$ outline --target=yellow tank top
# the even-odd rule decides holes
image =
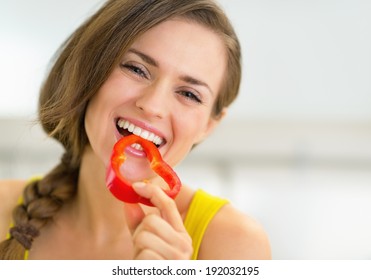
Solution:
[[[209,224],[212,219],[220,209],[223,206],[228,203],[228,200],[213,196],[200,189],[195,192],[195,193],[188,210],[184,223],[185,228],[192,239],[193,251],[192,260],[197,260],[199,251],[203,237],[207,228]],[[25,250],[24,260],[28,260],[29,251]],[[9,239],[10,238],[10,234],[8,233],[6,238]],[[19,203],[22,203],[22,199],[20,199]]]
[[[185,228],[192,239],[193,247],[194,251],[191,260],[197,260],[199,251],[204,234],[209,224],[212,219],[220,209],[224,205],[229,201],[211,195],[207,193],[202,190],[197,190],[191,203],[187,214],[184,223]]]

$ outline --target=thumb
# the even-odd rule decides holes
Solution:
[[[133,235],[136,229],[141,222],[145,216],[145,214],[139,204],[134,204],[124,203],[124,210],[126,219],[128,226],[129,229],[132,235]]]

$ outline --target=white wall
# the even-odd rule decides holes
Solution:
[[[371,22],[371,2],[366,0],[324,0],[320,1],[298,0],[277,1],[273,0],[221,0],[220,2],[230,16],[241,39],[244,57],[244,79],[240,99],[232,108],[231,117],[240,118],[252,118],[361,119],[371,119],[371,38],[370,34]],[[42,80],[49,60],[58,46],[86,16],[90,14],[101,4],[103,0],[92,0],[88,1],[76,0],[57,1],[39,0],[30,1],[24,0],[1,0],[0,19],[0,73],[2,84],[2,100],[0,104],[0,116],[18,115],[28,116],[34,112],[39,84]]]
[[[253,216],[263,224],[271,238],[274,259],[371,259],[371,221],[366,217],[371,211],[371,36],[371,2],[366,0],[321,1],[287,0],[283,1],[265,0],[224,0],[220,2],[230,16],[241,39],[244,57],[244,78],[239,99],[230,109],[229,116],[209,139],[198,147],[177,169],[183,181],[195,187],[202,187],[215,194],[226,196],[241,210]],[[36,173],[44,173],[58,160],[61,150],[57,144],[45,138],[39,127],[29,123],[35,116],[38,88],[45,74],[49,60],[58,46],[79,23],[103,2],[95,1],[0,0],[0,78],[2,86],[0,108],[0,178],[29,177]]]
[[[245,71],[241,102],[234,107],[237,117],[261,118],[330,119],[371,119],[371,33],[371,2],[367,0],[286,0],[282,1],[270,0],[249,1],[235,0],[221,1],[231,16],[241,39],[244,51],[244,61]]]

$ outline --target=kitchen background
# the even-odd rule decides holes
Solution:
[[[185,183],[228,198],[245,213],[254,217],[264,226],[270,237],[274,259],[371,259],[371,16],[371,2],[367,0],[281,0],[219,0],[236,27],[243,49],[244,78],[238,100],[232,105],[226,118],[211,137],[199,146],[176,168]],[[0,0],[0,78],[1,86],[0,117],[0,178],[27,178],[36,174],[42,174],[56,164],[61,153],[61,146],[46,137],[35,122],[38,90],[48,68],[48,63],[57,48],[75,27],[102,4],[102,0],[67,0],[63,1],[33,0]]]

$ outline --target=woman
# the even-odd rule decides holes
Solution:
[[[9,230],[8,238],[0,244],[1,259],[265,259],[270,258],[269,243],[263,230],[258,224],[235,209],[224,200],[184,186],[174,201],[162,191],[163,183],[151,170],[140,145],[126,149],[125,175],[132,180],[135,192],[151,201],[155,207],[149,207],[139,204],[124,204],[113,197],[106,187],[105,174],[114,144],[121,138],[134,133],[156,143],[165,161],[173,167],[180,162],[195,145],[207,137],[225,114],[227,108],[237,95],[240,81],[240,47],[232,27],[223,13],[212,0],[161,0],[157,1],[111,0],[79,28],[64,44],[41,91],[39,106],[40,121],[45,131],[64,145],[65,152],[60,164],[42,178],[23,182],[2,182],[0,188],[2,200],[0,235],[4,237]],[[153,178],[144,183],[144,178]]]

